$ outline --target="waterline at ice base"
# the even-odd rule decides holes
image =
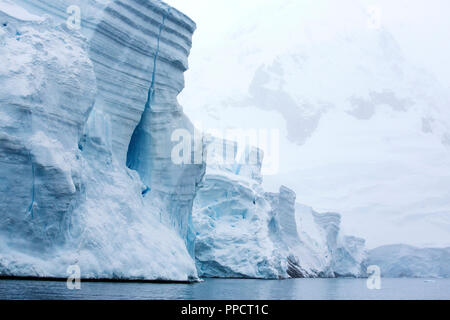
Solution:
[[[211,81],[218,91],[213,93],[207,83],[208,70],[196,69],[200,56],[195,56],[189,72],[188,56],[196,49],[194,32],[204,33],[191,17],[159,0],[0,0],[0,277],[16,278],[67,279],[70,266],[79,266],[81,279],[194,282],[210,278],[265,279],[371,277],[370,266],[379,266],[382,277],[447,278],[450,274],[449,222],[450,199],[436,190],[450,186],[450,180],[441,170],[448,164],[450,127],[447,117],[438,117],[446,99],[430,99],[441,92],[435,81],[418,93],[410,92],[421,76],[396,51],[395,41],[385,30],[366,39],[365,31],[342,38],[346,30],[338,30],[330,47],[321,47],[300,37],[295,50],[282,45],[266,55],[253,50],[260,45],[258,36],[267,30],[257,21],[250,21],[251,27],[244,25],[251,54],[239,62],[258,56],[229,86]],[[413,137],[428,147],[422,156],[432,161],[425,174],[436,176],[435,183],[428,179],[421,188],[429,187],[430,194],[403,207],[404,200],[373,203],[386,190],[387,176],[397,167],[390,189],[411,184],[411,192],[405,191],[405,197],[416,195],[419,161],[399,169],[399,164],[418,148],[405,138],[413,122],[422,124]],[[338,59],[345,60],[351,76],[361,80],[358,88],[333,90],[325,79],[321,91],[296,74],[311,78],[320,67],[338,73]],[[385,227],[371,223],[383,219],[390,223],[386,233],[393,236],[397,224],[409,226],[412,234],[422,222],[426,231],[413,242],[405,235],[403,244],[381,242],[366,230]],[[225,61],[220,65],[223,55],[244,55],[243,38],[235,34],[236,42],[218,56],[217,47],[205,48],[203,69],[216,64],[228,80],[225,67],[236,62]],[[354,152],[354,162],[344,162],[339,153],[333,161],[318,151],[323,145],[327,128]],[[273,140],[273,130],[260,130],[244,139],[229,139],[218,123],[238,128],[243,121],[256,128],[259,121],[263,128],[269,119],[281,128]],[[391,151],[392,162],[374,161],[363,167],[372,150],[395,147],[396,138],[400,139],[405,150]],[[394,219],[384,212],[375,220],[376,209],[409,208],[418,202],[412,216],[406,211]],[[279,152],[277,171],[265,175],[264,167],[276,160],[272,152]],[[359,229],[353,221],[362,222],[366,211],[370,220]],[[209,134],[196,121],[219,129]],[[407,80],[397,86],[395,75],[402,74]],[[373,139],[372,147],[356,147]],[[332,62],[326,53],[337,52]],[[234,87],[243,82],[246,92]],[[301,5],[287,0],[286,7]],[[341,58],[347,50],[353,59]],[[394,137],[396,123],[403,124]],[[362,76],[372,72],[371,82]],[[284,152],[295,144],[289,157]],[[190,104],[185,111],[179,101]],[[380,60],[390,61],[379,69]],[[297,80],[306,85],[297,90]],[[382,123],[389,127],[380,134]],[[360,57],[369,57],[367,66]],[[358,129],[368,135],[357,136]],[[359,1],[344,1],[348,6]],[[269,40],[275,36],[267,31]]]

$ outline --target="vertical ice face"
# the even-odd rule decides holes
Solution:
[[[209,171],[220,171],[235,175],[258,182],[262,182],[261,168],[264,156],[264,152],[259,148],[252,146],[241,147],[237,141],[227,140],[208,135],[204,135],[203,142],[204,143],[206,163]]]
[[[211,139],[206,150],[207,156],[207,169],[203,186],[198,192],[194,202],[193,221],[196,234],[195,249],[196,264],[200,275],[206,277],[276,278],[286,277],[285,262],[277,252],[277,248],[270,236],[269,224],[271,207],[264,197],[264,192],[260,184],[260,172],[256,168],[259,163],[248,163],[240,160],[236,143],[219,139]],[[244,157],[256,152],[262,154],[256,150],[249,149],[244,153]]]
[[[159,1],[134,0],[114,1],[81,1],[22,1],[28,6],[39,12],[51,13],[57,20],[64,23],[67,17],[66,10],[71,5],[79,6],[82,18],[80,31],[89,38],[90,48],[89,55],[93,63],[98,86],[95,109],[107,117],[113,156],[121,164],[125,164],[130,168],[137,171],[145,186],[145,195],[161,212],[161,221],[176,229],[183,238],[187,239],[193,198],[204,170],[203,164],[179,166],[171,162],[171,151],[174,144],[171,140],[171,133],[178,129],[185,129],[193,133],[193,126],[183,113],[177,101],[177,96],[184,87],[184,73],[188,66],[187,58],[192,44],[192,35],[196,27],[194,22],[178,11]]]
[[[278,194],[266,193],[266,198],[270,201],[272,208],[273,220],[277,220],[279,227],[280,235],[286,245],[290,247],[297,245],[299,240],[297,230],[295,218],[295,205],[296,195],[293,191],[286,187],[282,186]]]
[[[308,272],[301,268],[298,254],[296,249],[300,244],[300,240],[297,228],[295,205],[296,197],[296,193],[283,185],[280,189],[279,193],[266,193],[265,197],[269,202],[271,206],[271,219],[269,223],[270,235],[275,245],[277,246],[281,256],[286,260],[287,264],[286,271],[289,276],[295,278],[308,276]]]
[[[96,107],[111,115],[113,152],[120,163],[126,163],[130,143],[133,133],[141,122],[140,128],[150,132],[152,124],[166,125],[175,127],[182,122],[182,113],[176,99],[184,84],[183,74],[187,67],[187,57],[190,50],[192,34],[195,28],[195,24],[175,10],[169,10],[168,6],[156,1],[147,1],[130,0],[111,2],[104,10],[103,17],[94,30],[90,42],[90,56],[94,64],[98,82],[99,91]]]
[[[124,1],[113,3],[105,9],[104,19],[98,25],[92,36],[90,54],[95,66],[100,91],[96,106],[111,116],[113,154],[118,161],[137,171],[146,187],[145,198],[155,203],[154,199],[159,199],[156,204],[162,210],[161,221],[176,229],[183,238],[187,239],[193,198],[204,169],[201,163],[196,165],[188,164],[181,166],[172,162],[171,153],[174,144],[171,140],[172,133],[178,129],[185,129],[193,134],[194,128],[183,113],[177,101],[177,96],[184,86],[183,72],[187,69],[187,58],[195,25],[192,21],[177,11],[159,2],[153,1]],[[108,51],[103,50],[108,42]]]
[[[171,161],[171,133],[176,129],[195,130],[177,103],[177,96],[184,86],[183,72],[187,69],[187,59],[195,25],[188,17],[158,1],[129,0],[119,1],[1,1],[0,11],[12,7],[11,12],[19,13],[34,21],[22,21],[3,12],[0,16],[6,26],[0,30],[2,55],[0,96],[3,102],[0,112],[1,185],[0,227],[0,273],[31,276],[64,277],[68,265],[79,264],[84,278],[100,278],[188,280],[197,277],[195,265],[187,250],[194,251],[190,220],[193,199],[203,175],[204,164],[178,166]],[[66,28],[67,8],[72,5],[80,6],[82,19],[80,32]],[[41,14],[47,14],[51,20],[42,21]],[[139,139],[131,139],[135,131],[140,132]]]
[[[265,193],[261,186],[262,151],[251,146],[241,153],[237,142],[202,138],[181,110],[176,98],[184,85],[183,73],[186,69],[195,24],[188,18],[160,1],[146,0],[55,0],[51,1],[37,0],[0,1],[0,101],[0,120],[0,275],[65,277],[68,265],[79,264],[84,278],[188,280],[201,276],[227,277],[276,278],[327,275],[356,275],[361,258],[363,240],[339,234],[340,216],[335,214],[320,215],[295,205],[295,194],[285,186],[276,194]],[[191,161],[180,165],[172,160],[173,147],[180,141],[172,141],[172,133],[180,128],[196,140],[187,156]],[[72,30],[66,25],[67,7],[78,6],[82,17],[80,31]],[[206,165],[198,154],[207,155],[207,172],[204,180]]]
[[[28,241],[34,250],[44,250],[58,243],[64,243],[66,239],[63,229],[67,213],[78,200],[80,172],[77,167],[80,162],[77,143],[94,102],[96,83],[92,64],[86,52],[86,44],[82,38],[75,36],[68,38],[63,28],[49,29],[46,21],[39,17],[31,14],[9,2],[5,3],[0,14],[0,50],[2,58],[0,64],[0,97],[1,101],[0,116],[0,231],[12,247]]]
[[[343,276],[350,276],[359,277],[365,275],[364,264],[366,256],[365,243],[364,239],[344,235],[341,230],[341,216],[336,213],[317,213],[312,208],[296,203],[296,218],[298,231],[300,238],[300,245],[296,247],[296,254],[300,263],[300,267],[304,270],[311,276],[324,276],[328,277]]]
[[[262,190],[246,183],[238,177],[234,179],[222,174],[207,174],[203,188],[199,191],[195,200],[193,216],[194,226],[196,232],[195,253],[198,271],[202,277],[229,277],[274,278],[285,277],[282,259],[278,256],[275,245],[272,241],[269,234],[269,214],[270,208],[264,197]]]
[[[187,60],[192,43],[192,35],[196,27],[194,22],[183,14],[160,1],[134,0],[113,1],[61,0],[48,1],[40,0],[18,0],[32,12],[49,14],[59,23],[65,23],[68,17],[67,10],[71,5],[79,6],[81,13],[81,33],[89,38],[89,56],[93,63],[97,81],[97,95],[94,109],[108,117],[110,124],[110,139],[114,157],[118,162],[138,171],[145,185],[160,198],[164,198],[162,203],[170,213],[165,217],[166,222],[176,226],[182,235],[186,234],[187,217],[190,213],[193,195],[203,170],[203,165],[187,165],[183,167],[173,164],[170,158],[173,145],[171,135],[174,130],[184,128],[193,133],[193,126],[183,113],[177,101],[177,96],[184,87],[184,73],[188,66]]]
[[[366,275],[366,262],[365,262],[367,254],[365,246],[365,241],[364,239],[352,236],[341,236],[339,240],[339,245],[335,252],[334,257],[333,266],[333,270],[336,276],[354,276],[358,277]]]
[[[237,143],[216,138],[210,138],[207,143],[207,169],[203,186],[198,192],[194,202],[193,221],[196,234],[195,253],[197,268],[200,275],[206,277],[281,278],[293,277],[344,276],[362,276],[361,267],[364,257],[364,240],[353,237],[345,237],[340,230],[340,214],[318,214],[311,209],[296,203],[296,193],[283,185],[278,193],[265,193],[261,186],[262,178],[260,173],[263,156],[260,150],[250,147],[240,156]],[[255,161],[248,161],[252,156]]]
[[[127,167],[134,170],[138,171],[142,179],[147,185],[151,184],[152,159],[151,158],[151,134],[146,132],[146,128],[150,127],[149,119],[150,117],[152,103],[155,97],[156,68],[159,54],[162,31],[165,26],[166,19],[170,12],[170,7],[163,16],[157,37],[156,50],[154,54],[150,88],[148,92],[147,102],[146,102],[144,111],[141,120],[132,135],[127,154]]]

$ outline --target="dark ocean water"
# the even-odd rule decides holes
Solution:
[[[381,290],[368,290],[365,279],[295,279],[278,281],[219,279],[208,279],[203,282],[194,284],[170,284],[81,282],[81,290],[69,290],[65,282],[16,280],[0,280],[0,299],[43,299],[47,300],[58,299],[107,300],[114,299],[165,299],[208,300],[223,299],[264,300],[293,299],[297,300],[310,299],[316,300],[343,299],[369,300],[374,299],[450,299],[450,279],[436,279],[432,280],[416,279],[382,279]]]

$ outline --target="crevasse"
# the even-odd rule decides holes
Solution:
[[[31,154],[29,154],[29,159],[31,163],[32,175],[32,185],[31,198],[31,202],[27,210],[27,214],[31,215],[32,218],[34,218],[34,212],[35,194],[35,178],[36,180],[35,173],[35,167]]]
[[[150,190],[151,180],[152,164],[150,152],[152,136],[145,130],[150,124],[148,122],[151,115],[151,107],[155,92],[155,86],[157,66],[157,61],[159,56],[161,36],[167,18],[170,13],[170,8],[168,8],[164,15],[160,26],[156,43],[156,50],[154,55],[151,82],[146,103],[145,108],[140,121],[132,135],[127,154],[127,167],[138,172],[146,187],[142,193],[144,197]]]
[[[175,165],[171,158],[173,143],[171,136],[175,129],[185,129],[195,137],[196,130],[178,103],[177,96],[184,87],[184,79],[195,23],[180,12],[157,0],[78,0],[84,16],[81,32],[85,37],[65,27],[66,8],[73,3],[69,0],[18,0],[10,4],[14,10],[3,13],[0,5],[0,19],[8,25],[0,31],[0,98],[2,102],[0,113],[0,181],[0,197],[9,201],[0,201],[0,275],[51,277],[66,277],[67,265],[80,265],[83,278],[107,279],[190,280],[201,276],[274,278],[322,274],[329,269],[345,275],[349,266],[357,270],[359,259],[347,259],[349,255],[340,248],[337,223],[321,223],[308,210],[302,219],[299,232],[294,229],[295,195],[287,189],[270,196],[263,191],[261,171],[262,156],[257,149],[245,152],[255,156],[257,164],[209,163],[205,178],[205,163]],[[341,244],[359,252],[361,241],[344,237]],[[38,208],[39,219],[32,220],[23,214],[27,207]],[[229,146],[236,153],[238,149],[235,142],[215,141],[212,145]],[[10,16],[23,12],[17,3],[26,5],[32,15]],[[315,259],[329,254],[340,252],[336,259]],[[301,231],[316,228],[317,233],[307,237]],[[34,196],[30,207],[30,185],[35,185]],[[51,16],[45,24],[38,15]],[[199,152],[208,155],[202,142]],[[25,159],[30,149],[34,159]],[[30,160],[35,174],[30,176]],[[20,41],[16,41],[17,32],[22,33]],[[17,61],[17,66],[8,65],[9,61]],[[311,220],[311,228],[305,222]]]

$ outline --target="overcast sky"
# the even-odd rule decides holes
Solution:
[[[376,1],[358,0],[362,7],[379,7],[382,13],[382,23],[395,37],[408,57],[418,64],[431,70],[448,88],[450,85],[450,65],[449,61],[450,53],[450,1],[446,0],[382,0]],[[279,5],[292,0],[167,0],[166,2],[185,13],[197,23],[198,29],[194,37],[194,50],[196,45],[204,47],[209,43],[213,45],[220,40],[220,33],[235,29],[236,25],[243,24],[247,15],[256,15],[260,11],[266,11],[263,9],[275,9]],[[295,1],[304,1],[306,9],[311,11],[311,7],[326,7],[328,3],[336,0],[294,0]],[[336,12],[335,19],[339,19],[340,13]],[[273,21],[267,21],[268,25]]]

